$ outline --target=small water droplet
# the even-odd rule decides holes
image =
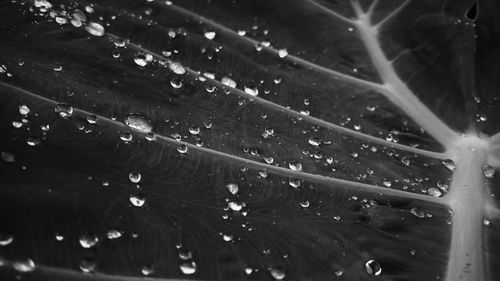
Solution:
[[[234,235],[230,234],[223,234],[222,236],[224,241],[229,242],[230,242],[234,239]]]
[[[91,248],[95,246],[98,243],[99,239],[97,235],[93,234],[84,234],[80,236],[79,241],[80,245],[84,248]]]
[[[489,165],[485,165],[484,167],[483,165],[483,173],[486,178],[493,178],[495,174],[495,168],[493,166]]]
[[[188,262],[184,262],[180,264],[180,269],[183,274],[190,275],[196,273],[196,264],[194,261],[190,261]]]
[[[300,206],[304,208],[308,208],[310,206],[310,202],[307,200],[303,201],[301,201],[300,204]]]
[[[89,22],[89,23],[85,28],[89,34],[93,35],[94,36],[103,36],[105,32],[105,31],[104,27],[100,24],[95,22]]]
[[[228,207],[232,210],[237,212],[241,211],[244,206],[244,204],[238,201],[231,201],[229,202],[228,203]]]
[[[381,274],[382,270],[382,269],[379,263],[374,260],[370,260],[365,263],[365,269],[367,273],[371,275],[378,276]]]
[[[289,185],[292,187],[297,188],[301,186],[301,181],[298,179],[292,179],[289,181]]]
[[[153,129],[151,124],[149,120],[147,120],[145,116],[139,113],[130,113],[125,117],[124,121],[126,125],[135,130],[145,133],[150,133]]]
[[[73,113],[73,109],[71,105],[64,103],[59,103],[55,108],[55,112],[59,114],[61,117],[66,118],[70,118]]]
[[[419,218],[423,218],[425,217],[425,213],[423,211],[416,207],[415,207],[410,210],[410,213]]]
[[[149,63],[153,61],[153,56],[150,54],[138,53],[140,54],[135,55],[134,60],[135,63],[139,66],[144,67]]]
[[[14,162],[15,160],[15,158],[14,154],[7,152],[1,152],[1,156],[3,161],[10,163]]]
[[[319,146],[321,143],[320,139],[317,137],[311,137],[310,139],[309,137],[308,143],[313,146]]]
[[[487,218],[483,219],[483,225],[488,227],[489,226],[491,225],[491,221]]]
[[[238,184],[234,183],[230,183],[226,185],[227,190],[232,194],[235,195],[238,193],[239,189],[239,188]]]
[[[198,135],[200,132],[200,128],[197,126],[193,126],[189,127],[189,132],[193,135]]]

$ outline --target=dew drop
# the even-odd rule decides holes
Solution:
[[[491,225],[491,221],[489,219],[485,218],[484,220],[483,218],[483,225],[488,227],[489,226]]]
[[[269,271],[272,277],[276,280],[283,280],[286,276],[284,271],[278,268],[274,267],[269,270]]]
[[[234,88],[237,86],[236,82],[230,78],[226,77],[224,77],[221,79],[221,83],[229,87]]]
[[[145,198],[141,195],[137,195],[137,194],[135,195],[130,195],[129,200],[132,204],[133,206],[138,207],[143,207],[145,203]]]
[[[484,167],[483,165],[483,173],[486,178],[490,178],[490,179],[494,177],[495,173],[495,168],[493,166],[489,165],[485,165]]]
[[[207,39],[212,40],[215,38],[216,34],[216,32],[212,31],[208,31],[204,33],[204,35]]]
[[[439,189],[432,187],[430,188],[428,188],[427,193],[432,196],[435,197],[439,197],[443,194],[442,193]]]
[[[188,262],[184,262],[180,264],[180,269],[183,274],[190,275],[196,273],[196,264],[194,261],[190,261]]]
[[[149,63],[153,61],[153,57],[151,54],[147,54],[139,53],[134,58],[134,62],[139,66],[144,67]]]
[[[185,144],[181,144],[177,147],[177,151],[182,154],[183,154],[187,153],[188,149],[188,148]]]
[[[371,275],[378,276],[381,274],[382,270],[382,269],[379,263],[374,260],[370,260],[365,263],[365,269],[367,273]]]
[[[296,161],[291,161],[289,164],[289,168],[294,171],[302,171],[302,164],[300,162]]]
[[[243,207],[243,203],[236,201],[231,201],[229,202],[228,203],[228,207],[232,210],[237,212],[241,211]]]
[[[108,230],[107,234],[107,238],[111,240],[113,239],[117,239],[121,237],[122,235],[122,234],[119,230],[115,229],[112,229]]]
[[[258,90],[257,88],[247,87],[245,85],[244,89],[245,93],[246,93],[252,96],[257,96],[258,94]]]
[[[309,137],[308,143],[313,146],[319,146],[321,143],[320,139],[317,137],[311,137],[310,139]]]
[[[6,246],[10,245],[13,241],[14,240],[14,236],[11,234],[0,233],[0,246]]]
[[[189,132],[193,135],[198,135],[200,132],[200,128],[197,126],[193,126],[189,127]]]
[[[410,210],[410,213],[419,218],[423,218],[425,217],[425,213],[418,208],[416,207],[415,207]]]
[[[59,103],[55,108],[55,112],[59,114],[61,117],[66,118],[70,118],[73,113],[73,108],[71,105],[64,103]]]
[[[292,179],[289,181],[289,185],[294,188],[297,188],[301,186],[301,183],[299,179]]]
[[[98,243],[99,239],[97,235],[93,234],[85,234],[80,236],[79,241],[80,245],[84,248],[91,248],[95,246]]]
[[[137,183],[141,181],[142,175],[138,172],[137,172],[133,171],[135,172],[130,172],[129,175],[129,180],[133,183]]]
[[[151,265],[144,265],[141,269],[141,273],[145,276],[149,276],[153,274],[154,272],[154,267]]]
[[[239,188],[238,184],[234,183],[230,183],[226,185],[227,190],[232,194],[235,195],[238,193],[239,189]]]
[[[139,113],[130,113],[125,117],[124,121],[126,125],[135,130],[145,133],[150,133],[153,129],[151,124],[149,120],[146,119],[146,117]]]
[[[223,234],[222,236],[224,241],[229,242],[233,241],[234,237],[234,235],[230,234]]]
[[[181,75],[185,74],[186,72],[185,68],[179,63],[177,62],[171,62],[169,65],[169,69],[176,74]]]
[[[12,263],[13,268],[17,271],[22,272],[30,272],[34,270],[35,268],[35,264],[33,260],[29,258],[21,260],[18,260]]]
[[[19,108],[19,113],[22,115],[28,115],[30,111],[29,107],[26,105],[20,105]]]
[[[278,49],[278,54],[280,58],[284,58],[288,55],[288,51],[285,49],[280,49],[279,51]]]
[[[95,22],[89,22],[89,23],[85,28],[89,34],[93,35],[94,36],[103,36],[105,31],[104,27],[100,24]]]
[[[96,267],[96,264],[94,260],[92,259],[86,258],[82,260],[81,261],[79,265],[81,271],[85,273],[89,273],[94,271]]]

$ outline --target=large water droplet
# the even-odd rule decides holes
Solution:
[[[289,168],[294,171],[302,171],[302,164],[300,162],[296,161],[291,161],[289,164]]]
[[[129,175],[129,180],[133,183],[139,183],[142,177],[142,175],[138,172],[137,172],[133,171],[135,172],[130,172]]]
[[[208,31],[204,33],[204,35],[207,39],[212,40],[215,38],[216,34],[216,32],[212,31]]]
[[[484,167],[483,165],[483,173],[486,178],[493,178],[495,174],[495,168],[493,166],[489,165],[485,165]]]
[[[85,28],[89,34],[93,35],[94,36],[103,36],[105,32],[105,30],[103,26],[101,24],[93,22],[89,22],[89,23]]]
[[[286,277],[285,273],[282,269],[273,267],[269,271],[272,277],[276,280],[282,280]]]
[[[238,184],[234,183],[230,183],[226,185],[227,190],[232,194],[235,195],[238,193],[239,189],[239,188]]]
[[[236,88],[237,85],[235,81],[230,78],[226,77],[224,77],[221,79],[221,83],[227,86],[232,88]]]
[[[21,272],[30,272],[34,270],[35,268],[35,264],[33,260],[29,258],[21,260],[18,260],[12,263],[14,270]]]
[[[20,105],[19,108],[19,112],[21,115],[25,115],[29,114],[30,110],[28,106],[26,105]]]
[[[184,262],[180,264],[180,269],[183,274],[190,275],[195,273],[196,271],[196,264],[194,261],[190,261],[188,262]]]
[[[185,74],[186,73],[186,69],[183,66],[183,65],[177,62],[172,62],[168,65],[170,70],[176,74],[181,75]]]
[[[146,117],[139,113],[130,113],[125,117],[124,121],[126,125],[135,130],[145,133],[149,133],[153,130],[151,123],[146,118]]]
[[[365,263],[365,269],[367,273],[371,275],[378,276],[381,274],[382,270],[382,269],[379,263],[374,260],[370,260]]]
[[[93,234],[85,234],[80,236],[79,241],[80,245],[84,248],[91,248],[95,246],[98,243],[99,239],[97,235]]]
[[[0,246],[5,246],[9,245],[13,242],[14,238],[14,236],[12,234],[0,233]]]
[[[144,67],[149,63],[153,61],[153,56],[150,54],[138,53],[140,54],[135,55],[134,60],[135,63],[139,66]]]
[[[258,94],[259,93],[257,88],[250,87],[246,87],[245,85],[244,89],[245,93],[246,93],[252,96],[257,96]]]
[[[55,112],[59,114],[61,117],[66,118],[70,118],[73,113],[73,109],[71,105],[64,103],[60,103],[54,108]]]
[[[282,58],[286,57],[288,55],[288,51],[285,49],[280,49],[278,52],[279,57]]]
[[[430,188],[428,188],[427,193],[432,196],[435,197],[439,197],[443,194],[442,193],[439,189],[432,187]]]
[[[137,194],[134,194],[129,197],[129,201],[131,202],[133,206],[137,207],[141,207],[144,206],[145,202],[145,198],[141,195]]]
[[[115,229],[112,229],[108,230],[107,234],[107,238],[111,240],[113,239],[117,239],[121,237],[122,235],[122,234],[119,230]]]

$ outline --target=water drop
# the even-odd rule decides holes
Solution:
[[[55,112],[59,114],[61,117],[66,118],[70,118],[73,113],[73,109],[71,105],[64,103],[59,103],[55,108]]]
[[[103,26],[101,24],[93,22],[89,22],[89,23],[85,28],[89,34],[90,34],[94,36],[103,36],[105,31]]]
[[[140,182],[140,181],[142,177],[142,175],[138,172],[137,172],[133,171],[135,172],[130,172],[129,175],[129,179],[132,183],[136,183]]]
[[[139,113],[130,113],[125,117],[124,121],[126,125],[135,130],[139,131],[143,133],[150,133],[153,129],[151,124],[150,121],[146,119],[146,117]]]
[[[171,86],[175,89],[178,89],[182,87],[182,79],[174,78],[170,81]]]
[[[258,89],[256,88],[246,87],[245,85],[244,89],[245,93],[246,93],[252,96],[257,96],[258,94]]]
[[[232,201],[228,202],[228,207],[232,210],[237,212],[242,210],[242,209],[244,205],[244,204],[238,201]]]
[[[311,137],[310,139],[309,137],[308,143],[313,146],[319,146],[321,143],[320,139],[317,137]]]
[[[234,88],[237,86],[236,82],[230,78],[226,77],[224,77],[221,79],[221,83],[229,87]]]
[[[0,233],[0,246],[5,246],[9,245],[13,242],[14,238],[15,237],[11,234]]]
[[[186,72],[185,68],[179,63],[177,62],[171,62],[169,65],[169,69],[176,74],[181,75],[185,74]]]
[[[7,152],[1,152],[1,156],[3,161],[10,163],[14,162],[15,160],[15,158],[14,154]]]
[[[432,196],[435,197],[439,197],[443,194],[442,193],[439,189],[432,187],[430,188],[428,188],[427,193]]]
[[[278,52],[278,54],[280,58],[284,58],[288,55],[288,51],[285,49],[280,49]]]
[[[93,234],[85,234],[80,236],[79,241],[80,245],[84,248],[91,248],[95,246],[98,243],[99,239],[97,235]]]
[[[410,210],[410,213],[419,218],[423,218],[425,217],[425,213],[418,208],[416,207],[415,207]]]
[[[204,35],[207,39],[212,40],[215,38],[216,34],[216,32],[212,31],[208,31],[204,33]]]
[[[93,114],[89,115],[88,114],[87,119],[86,117],[88,123],[91,124],[96,124],[97,122],[97,116]]]
[[[483,173],[486,178],[493,178],[495,174],[495,168],[493,166],[489,165],[485,165],[484,167],[483,165]]]
[[[154,267],[151,265],[144,265],[141,269],[141,273],[145,276],[149,276],[153,274],[154,272]]]
[[[111,229],[109,230],[108,230],[107,234],[107,238],[111,240],[114,239],[120,238],[122,235],[122,234],[119,230],[115,229]]]
[[[230,183],[226,185],[227,190],[232,194],[235,195],[238,193],[239,189],[239,188],[238,184],[234,183]]]
[[[301,186],[301,183],[299,179],[293,179],[289,181],[289,185],[292,187],[297,188]]]
[[[130,142],[131,140],[132,142],[132,134],[129,132],[123,132],[121,133],[120,134],[120,139],[126,143]]]
[[[308,208],[310,206],[310,202],[307,200],[303,201],[301,201],[300,204],[300,206],[304,208]]]
[[[195,273],[196,271],[196,263],[193,261],[188,261],[190,262],[185,262],[181,263],[180,268],[180,269],[183,274],[190,275]]]
[[[52,5],[49,1],[45,0],[35,0],[34,2],[34,6],[38,8],[50,9],[52,6]]]
[[[25,115],[29,114],[30,110],[28,106],[26,105],[20,105],[19,108],[19,112],[21,115]]]
[[[365,263],[365,269],[367,273],[371,275],[378,276],[381,274],[382,270],[382,269],[379,263],[374,260],[370,260]]]
[[[17,271],[22,272],[30,272],[34,270],[35,268],[35,264],[33,260],[29,258],[21,260],[18,260],[12,263],[13,268]]]
[[[234,235],[230,234],[223,234],[222,236],[224,241],[229,242],[230,242],[234,239]]]
[[[85,273],[89,273],[94,271],[96,267],[96,264],[94,260],[89,258],[82,259],[79,265],[81,271]]]
[[[187,153],[188,149],[188,148],[185,144],[181,144],[177,147],[177,151],[182,154],[183,154]]]
[[[197,126],[191,126],[190,128],[189,126],[189,131],[192,135],[196,135],[200,133],[200,128]]]
[[[139,66],[143,67],[147,65],[149,63],[153,61],[153,57],[151,54],[147,54],[139,53],[134,58],[134,62]]]
[[[143,207],[145,203],[145,198],[141,195],[130,195],[129,200],[132,204],[133,206],[138,207]]]
[[[291,161],[289,164],[289,168],[294,171],[302,171],[302,164],[300,162],[296,161]]]
[[[276,280],[283,280],[286,276],[284,271],[279,268],[274,267],[269,270],[269,271],[272,277]]]

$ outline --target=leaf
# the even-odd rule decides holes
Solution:
[[[16,0],[0,3],[0,64],[2,177],[0,203],[0,276],[5,280],[138,280],[146,277],[157,280],[497,280],[497,216],[495,168],[499,166],[496,78],[498,24],[494,18],[499,8],[494,1],[479,1],[475,20],[466,18],[474,0],[337,1],[312,0],[192,1],[125,0],[113,1]]]

